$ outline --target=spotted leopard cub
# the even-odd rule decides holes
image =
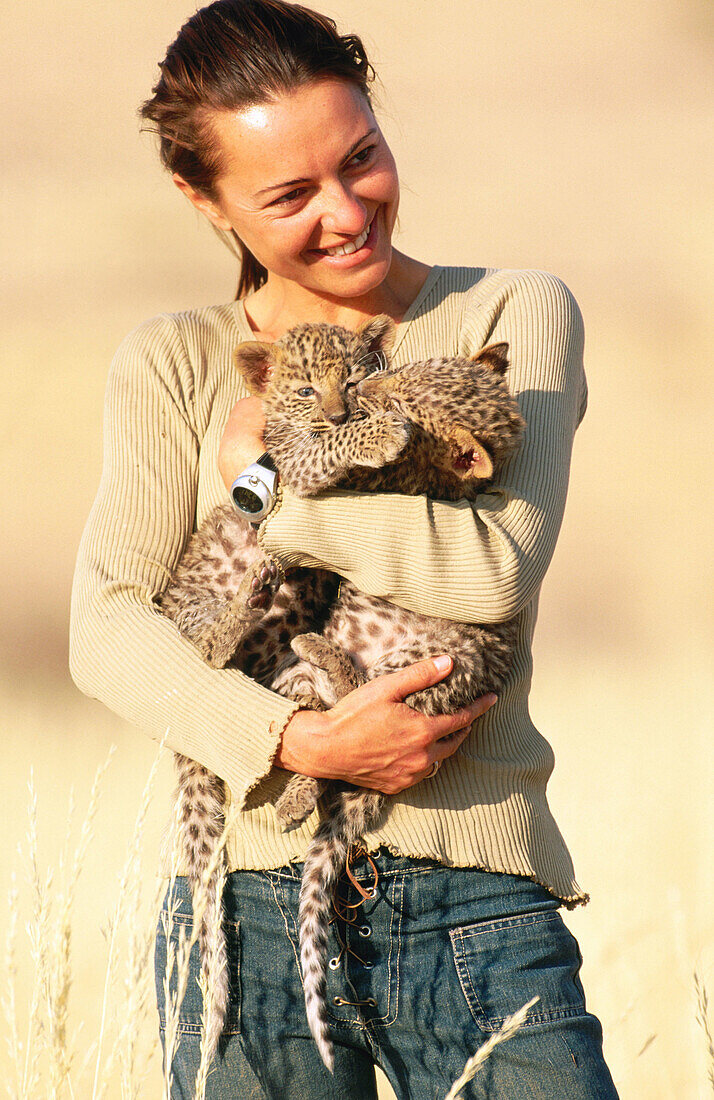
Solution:
[[[375,376],[389,349],[395,328],[389,318],[377,318],[355,334],[328,326],[300,326],[275,345],[250,343],[239,348],[235,360],[253,392],[261,393],[266,415],[265,441],[284,482],[300,495],[339,485],[346,488],[420,493],[453,500],[474,495],[486,486],[495,468],[515,450],[523,423],[504,382],[506,345],[484,349],[475,359],[434,359]],[[175,577],[165,603],[210,663],[220,667],[232,659],[258,675],[260,659],[270,652],[276,661],[263,683],[313,707],[329,705],[360,681],[418,659],[428,642],[434,652],[450,651],[455,660],[450,685],[440,696],[415,695],[408,701],[429,713],[455,709],[500,682],[509,662],[514,624],[475,630],[436,619],[409,620],[409,614],[355,592],[345,582],[322,635],[286,621],[309,594],[299,589],[284,601],[293,572],[284,578],[278,563],[259,556],[251,529],[231,531],[238,518],[226,508],[216,514],[223,523],[198,534],[187,552],[186,573]],[[301,895],[300,933],[308,1019],[325,1062],[331,1064],[331,1049],[325,1014],[324,952],[334,876],[339,874],[348,845],[367,828],[381,808],[381,796],[342,784],[331,787],[326,805],[327,818],[319,827],[308,853]],[[222,820],[222,783],[185,759],[190,781],[182,783],[194,885],[205,874]],[[217,953],[224,991],[216,990],[217,1011],[213,1042],[217,1042],[228,992],[222,944],[202,938],[204,971]],[[321,788],[314,781],[295,776],[277,806],[297,783],[301,797],[292,805],[293,820],[301,820],[313,806]],[[318,614],[326,591],[313,589],[314,604],[306,614]],[[364,637],[372,637],[372,652],[365,651]],[[241,552],[241,536],[249,545]]]
[[[293,569],[285,573],[273,562],[264,560],[257,543],[255,529],[229,505],[217,507],[191,539],[159,602],[162,611],[197,648],[207,663],[216,668],[235,666],[263,685],[316,710],[325,704],[309,678],[305,677],[290,643],[298,636],[322,628],[339,579],[324,570]],[[266,443],[278,466],[282,482],[299,494],[313,494],[336,483],[356,464],[376,467],[395,460],[408,441],[410,428],[403,415],[378,404],[357,409],[356,385],[380,364],[379,355],[390,320],[378,317],[354,333],[326,325],[301,325],[291,330],[271,348],[271,377],[260,377],[266,421]],[[220,971],[224,976],[214,984],[215,1020],[208,1046],[215,1050],[225,1014],[228,993],[223,936],[211,939],[211,928],[217,927],[216,875],[207,876],[223,827],[226,791],[222,780],[191,758],[176,754],[178,815],[182,825],[183,858],[194,893],[203,882],[209,898],[199,934],[204,973]],[[317,780],[285,774],[284,788],[276,802],[277,819],[285,826],[303,820],[314,807],[322,786]],[[265,346],[249,342],[236,349],[236,367],[252,389],[255,385],[255,368]],[[341,695],[357,684],[351,664],[337,661],[330,690]]]
[[[360,491],[390,491],[445,500],[473,499],[487,488],[497,470],[517,450],[524,426],[517,404],[506,386],[507,344],[494,344],[469,357],[440,357],[372,374],[355,386],[356,408],[379,423],[378,410],[403,416],[410,427],[408,440],[396,459],[377,468],[367,468],[355,457],[339,482],[340,487]],[[515,621],[488,625],[457,622],[418,614],[364,593],[344,579],[321,636],[314,632],[294,639],[291,647],[304,659],[289,675],[301,678],[304,690],[331,706],[341,697],[346,668],[361,682],[446,651],[453,659],[453,670],[444,682],[409,696],[405,702],[427,714],[452,713],[502,685],[509,669],[517,632]],[[301,886],[299,919],[302,973],[308,1022],[326,1066],[331,1069],[333,1056],[327,1017],[326,957],[334,887],[344,866],[348,849],[376,822],[385,801],[380,793],[334,782],[328,786],[320,822],[306,853]],[[270,345],[255,345],[253,387],[256,393],[269,383],[275,354]],[[381,351],[387,354],[393,333],[391,324],[385,328]],[[317,399],[307,386],[304,399]]]

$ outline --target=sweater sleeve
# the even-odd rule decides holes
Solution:
[[[459,354],[468,354],[491,342],[508,341],[510,366],[507,378],[527,424],[525,438],[517,455],[498,473],[496,486],[473,501],[444,502],[417,496],[331,492],[315,498],[299,498],[284,487],[276,506],[260,527],[260,545],[286,565],[327,566],[353,582],[359,589],[424,614],[472,622],[501,622],[515,615],[534,598],[550,562],[561,525],[567,491],[572,440],[586,407],[582,318],[573,297],[561,281],[545,272],[509,272],[485,299],[466,301],[459,340]]]
[[[146,323],[124,341],[113,362],[106,395],[104,461],[100,488],[81,541],[72,596],[70,668],[77,687],[160,739],[167,733],[167,746],[196,760],[227,781],[235,802],[242,807],[247,794],[269,771],[285,724],[297,705],[265,689],[235,669],[214,670],[205,665],[192,645],[179,635],[174,624],[163,617],[153,602],[164,588],[193,528],[200,444],[193,414],[193,374],[177,325],[168,315]]]

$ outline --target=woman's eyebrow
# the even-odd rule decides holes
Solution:
[[[266,187],[256,193],[256,197],[271,191],[287,187],[291,187],[302,183],[309,182],[308,178],[297,178]],[[357,140],[346,153],[343,158],[343,162],[349,159],[360,145],[369,137],[377,133],[376,127],[370,129]]]

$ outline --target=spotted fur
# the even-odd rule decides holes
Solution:
[[[277,563],[265,560],[258,548],[255,530],[230,504],[216,508],[191,539],[159,602],[162,611],[197,648],[208,664],[216,668],[236,666],[259,683],[316,710],[325,706],[324,695],[344,694],[358,683],[350,662],[336,662],[331,683],[308,664],[306,676],[289,644],[297,637],[322,628],[339,579],[323,570],[294,569],[285,576]],[[299,493],[314,493],[336,481],[354,461],[375,466],[394,460],[407,441],[410,428],[401,414],[379,408],[357,412],[352,394],[355,386],[379,365],[375,353],[387,325],[377,319],[357,334],[325,325],[297,326],[276,345],[243,344],[236,351],[236,365],[251,388],[262,390],[267,422],[266,438],[278,464],[282,481]],[[225,785],[221,779],[190,758],[176,754],[177,796],[183,858],[194,896],[203,887],[208,895],[199,934],[204,975],[221,974],[214,986],[214,1022],[208,1040],[211,1052],[216,1048],[226,1015],[228,991],[224,936],[212,934],[221,924],[220,901],[210,869],[224,826]],[[313,778],[296,774],[288,781],[275,807],[278,820],[285,827],[301,822],[313,811],[324,784]],[[307,401],[296,392],[311,382],[321,387],[321,401]],[[270,350],[272,376],[269,383],[263,373],[266,347]],[[346,415],[346,398],[352,414]]]
[[[506,345],[491,345],[472,359],[439,358],[372,375],[357,387],[359,397],[371,403],[383,401],[406,417],[411,426],[410,440],[397,461],[379,470],[354,469],[342,484],[354,489],[422,493],[441,500],[471,499],[484,490],[500,465],[516,451],[524,425],[516,404],[505,386]],[[294,639],[293,648],[303,659],[297,669],[309,682],[309,665],[313,666],[317,683],[324,670],[333,671],[336,661],[349,655],[360,683],[423,659],[447,652],[453,659],[453,670],[445,681],[405,698],[409,705],[429,715],[452,713],[502,685],[508,672],[518,630],[515,621],[490,625],[467,624],[421,615],[364,593],[344,579],[321,636],[312,634]],[[333,1051],[328,1026],[326,969],[327,939],[335,887],[350,849],[377,821],[385,803],[381,793],[332,783],[326,795],[327,809],[306,854],[301,886],[299,915],[301,959],[308,1022],[325,1064],[332,1069]]]
[[[394,332],[392,322],[382,316],[355,333],[328,325],[299,325],[275,345],[248,342],[238,349],[235,361],[252,390],[262,396],[266,417],[265,441],[285,483],[302,496],[335,486],[426,495],[453,500],[476,496],[518,444],[523,423],[504,382],[507,345],[494,345],[473,358],[437,358],[392,371],[374,371],[384,365]],[[436,653],[450,652],[455,668],[444,683],[409,697],[410,704],[429,714],[451,712],[504,682],[516,632],[513,623],[485,627],[420,616],[363,594],[344,581],[320,636],[314,627],[297,625],[328,610],[331,576],[297,571],[285,578],[277,562],[260,557],[252,530],[228,509],[221,509],[195,537],[164,599],[164,609],[196,643],[208,662],[222,668],[229,659],[273,689],[315,707],[330,706],[358,683]],[[381,795],[342,784],[330,784],[323,817],[306,856],[300,904],[301,955],[308,1021],[325,1063],[332,1068],[332,1048],[327,1026],[325,969],[327,932],[334,886],[351,845],[376,821],[384,803]],[[222,816],[223,785],[213,777],[196,782],[193,764],[183,766],[193,779],[180,781],[194,883],[204,873]],[[303,820],[314,807],[322,785],[297,776],[288,784],[277,808],[283,823]]]

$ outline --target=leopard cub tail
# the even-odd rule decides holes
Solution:
[[[226,872],[224,858],[217,852],[223,831],[225,791],[223,782],[201,765],[187,757],[176,754],[180,833],[188,879],[191,887],[195,921],[199,920],[198,939],[201,962],[202,979],[205,989],[210,990],[210,1009],[204,1021],[206,1053],[209,1061],[215,1053],[226,1022],[229,998],[228,965],[222,906],[222,892]]]
[[[327,1012],[327,975],[326,966],[329,930],[334,895],[338,880],[345,866],[350,846],[359,840],[381,810],[383,798],[378,792],[354,788],[335,792],[328,818],[318,827],[306,855],[302,878],[299,909],[300,944],[305,1003],[308,1023],[324,1064],[333,1073],[334,1057],[333,1045],[329,1035]]]

